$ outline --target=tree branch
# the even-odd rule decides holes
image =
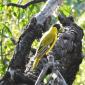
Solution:
[[[43,24],[43,23],[46,19],[47,17],[52,15],[52,14],[55,10],[56,9],[57,11],[63,2],[63,0],[48,0],[45,5],[42,9],[41,12],[39,12],[36,16],[37,21],[39,24]]]
[[[45,2],[47,0],[35,0],[33,1],[28,2],[24,5],[23,5],[12,3],[8,3],[7,6],[12,6],[22,8],[24,9],[33,4],[40,3],[41,2]]]

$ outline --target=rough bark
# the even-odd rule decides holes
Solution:
[[[59,61],[60,63],[59,69],[66,81],[68,85],[72,85],[72,84],[75,79],[75,77],[79,69],[79,65],[81,64],[83,58],[82,55],[82,40],[84,33],[83,35],[83,30],[75,23],[72,17],[67,17],[63,18],[65,17],[60,18],[61,16],[59,18],[59,19],[61,23],[64,27],[65,30],[67,30],[62,33],[61,34],[59,37],[59,39],[56,44],[53,50],[53,54],[55,57],[56,58],[61,60]]]

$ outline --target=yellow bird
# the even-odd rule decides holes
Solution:
[[[32,70],[34,70],[37,66],[39,62],[44,55],[49,55],[47,54],[51,51],[55,44],[57,40],[58,36],[58,32],[60,28],[60,25],[59,24],[55,24],[46,32],[45,32],[40,41],[39,46],[37,50],[35,55],[34,56],[34,61],[32,66]]]

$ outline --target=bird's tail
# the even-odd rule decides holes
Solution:
[[[32,67],[32,70],[34,70],[38,65],[41,59],[40,57],[35,57]]]

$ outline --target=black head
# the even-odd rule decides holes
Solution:
[[[60,25],[58,24],[54,24],[53,27],[55,27],[59,30],[60,29]]]

